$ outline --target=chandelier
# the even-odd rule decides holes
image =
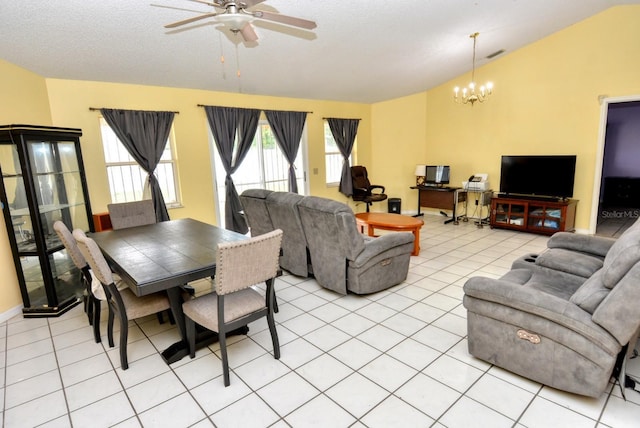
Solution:
[[[481,86],[476,93],[475,72],[476,48],[477,38],[480,34],[476,32],[470,35],[470,38],[473,38],[473,53],[472,68],[471,81],[468,86],[461,89],[456,86],[454,89],[454,101],[461,104],[466,104],[470,103],[472,107],[476,101],[481,103],[487,100],[492,93],[493,85],[491,82]]]

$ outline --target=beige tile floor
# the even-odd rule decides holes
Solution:
[[[24,319],[20,316],[0,324],[0,396],[3,427],[243,427],[544,427],[640,427],[640,393],[627,389],[627,401],[622,400],[619,388],[612,384],[598,400],[556,391],[468,356],[466,340],[466,312],[461,303],[464,280],[473,275],[499,277],[520,254],[544,249],[546,237],[500,230],[478,229],[471,223],[443,225],[441,216],[427,216],[421,235],[421,254],[412,258],[410,272],[405,282],[388,290],[368,296],[341,296],[319,287],[315,281],[286,275],[276,281],[280,312],[276,315],[282,355],[279,361],[273,358],[266,322],[252,323],[249,335],[230,339],[231,387],[223,387],[219,350],[214,346],[199,351],[195,359],[186,358],[168,367],[158,353],[179,337],[175,328],[151,317],[130,323],[129,370],[119,368],[118,349],[95,343],[80,306],[57,319]],[[630,373],[640,377],[640,358],[630,361]]]

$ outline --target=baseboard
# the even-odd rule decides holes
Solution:
[[[23,314],[22,313],[23,305],[19,305],[2,313],[0,313],[0,323],[6,322],[17,315]]]

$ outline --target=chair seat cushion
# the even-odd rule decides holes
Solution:
[[[170,307],[168,298],[166,292],[160,292],[138,297],[128,288],[120,289],[120,295],[123,301],[126,311],[127,319],[131,320],[136,319],[169,309]]]
[[[90,269],[90,274],[92,278],[91,287],[92,294],[99,300],[107,300],[105,292],[101,282],[95,277],[94,273]],[[112,276],[118,290],[119,290],[129,287],[121,278],[118,274],[113,273]]]
[[[374,193],[364,198],[373,202],[378,202],[387,199],[387,195],[385,194],[376,194]]]
[[[265,297],[252,288],[248,288],[224,295],[224,303],[225,307],[224,314],[224,321],[227,323],[265,308]],[[219,331],[218,326],[218,295],[214,292],[191,300],[183,304],[183,310],[185,315],[198,324],[212,331]]]
[[[501,281],[505,281],[520,285],[528,288],[533,289],[567,300],[569,300],[581,284],[577,284],[558,281],[553,273],[544,271],[535,271],[528,269],[512,269],[500,278]]]

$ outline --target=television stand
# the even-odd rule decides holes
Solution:
[[[548,235],[561,231],[574,231],[576,210],[578,201],[571,199],[560,200],[556,197],[551,200],[544,200],[534,196],[518,195],[499,196],[491,199],[490,228],[501,228]]]
[[[497,196],[503,198],[524,200],[528,200],[548,202],[559,202],[568,199],[563,198],[548,196],[529,195],[521,194],[514,194],[501,193]]]

